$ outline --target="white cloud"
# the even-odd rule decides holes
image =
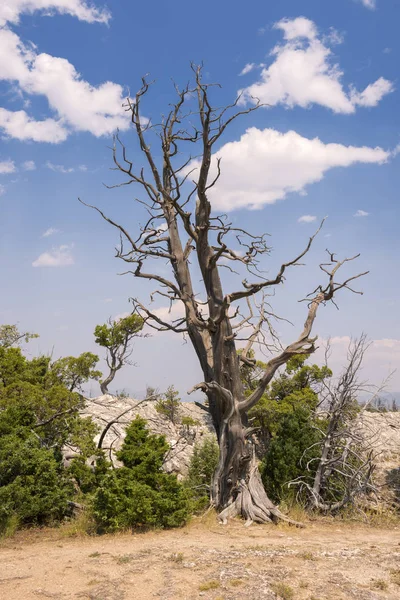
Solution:
[[[27,160],[29,161],[25,161],[22,165],[22,168],[26,171],[31,171],[36,170],[36,165],[34,161],[32,160]]]
[[[86,172],[88,170],[86,165],[80,165],[77,167],[66,167],[63,165],[59,165],[55,164],[50,161],[47,161],[45,165],[47,168],[53,171],[61,173],[66,174],[72,173],[78,171],[82,172]]]
[[[47,237],[51,236],[60,232],[61,231],[55,228],[51,227],[50,227],[43,233],[41,237]]]
[[[0,196],[4,195],[6,191],[6,190],[5,186],[4,186],[0,184]]]
[[[311,223],[315,221],[316,221],[317,216],[307,215],[302,215],[298,220],[299,223]]]
[[[351,97],[353,104],[366,107],[372,107],[376,106],[385,95],[393,91],[393,84],[389,81],[381,77],[375,82],[367,86],[364,91],[360,93],[355,91],[351,91]]]
[[[111,298],[105,298],[104,301],[106,303],[110,303],[114,300]]]
[[[124,313],[117,314],[113,319],[114,322],[117,322],[127,317],[133,313],[127,312],[122,312]]]
[[[210,199],[216,209],[227,211],[243,208],[257,209],[285,198],[291,192],[304,193],[307,186],[321,180],[329,169],[336,167],[347,167],[356,163],[381,164],[388,160],[392,154],[380,148],[347,146],[335,143],[324,144],[319,138],[310,139],[303,137],[294,131],[281,133],[273,129],[260,130],[254,127],[247,130],[238,141],[227,143],[213,156],[210,177],[210,181],[216,176],[216,158],[221,158],[221,176],[216,187],[211,189],[209,193]],[[185,173],[199,164],[194,160],[186,169]]]
[[[82,0],[3,0],[0,6],[0,27],[8,23],[18,24],[20,15],[40,11],[48,16],[56,12],[77,17],[80,20],[91,23],[95,22],[108,23],[111,17],[110,13],[106,8],[102,9],[96,8],[93,3],[88,4]]]
[[[365,217],[369,216],[369,213],[363,210],[360,209],[356,211],[356,213],[352,216],[357,217]]]
[[[34,44],[24,44],[17,34],[6,27],[0,28],[0,79],[8,81],[20,81],[26,78],[28,71],[28,66],[34,59],[36,54]],[[17,90],[21,97],[21,90]]]
[[[364,91],[358,92],[352,85],[349,91],[345,90],[341,81],[343,74],[338,65],[333,63],[331,50],[327,47],[327,43],[340,43],[341,37],[333,30],[323,39],[319,39],[316,24],[302,16],[292,20],[284,19],[274,25],[283,32],[284,43],[275,47],[270,54],[275,58],[271,65],[262,69],[259,80],[242,91],[242,103],[248,102],[255,103],[257,99],[270,106],[282,104],[290,109],[296,105],[307,108],[314,104],[318,104],[338,113],[354,113],[357,106],[376,106],[383,96],[393,91],[394,87],[391,82],[381,77],[375,82],[367,86]]]
[[[396,370],[395,374],[389,381],[389,385],[392,390],[399,390],[400,382],[400,340],[391,338],[371,339],[371,343],[364,357],[360,379],[378,385],[387,378],[390,373]],[[345,366],[347,357],[347,350],[351,341],[350,336],[337,336],[330,339],[331,348],[332,352],[328,363],[333,370],[335,376],[339,374],[340,370]],[[319,363],[324,363],[324,351],[327,340],[322,339],[318,339],[317,345],[318,349],[316,353],[310,360]]]
[[[243,68],[239,74],[239,76],[242,76],[247,74],[251,72],[256,66],[256,64],[254,63],[247,63],[244,68]]]
[[[184,304],[180,301],[176,301],[170,306],[163,306],[156,309],[150,309],[155,315],[163,321],[169,323],[177,319],[184,317],[185,313]]]
[[[49,161],[47,161],[45,165],[47,168],[55,172],[59,172],[65,174],[71,173],[75,171],[75,168],[71,167],[68,167],[68,168],[63,165],[56,165]]]
[[[122,86],[111,82],[106,82],[95,88],[83,79],[68,60],[51,56],[47,54],[38,54],[25,81],[19,82],[28,93],[44,95],[47,99],[51,108],[75,130],[89,132],[96,136],[110,134],[118,128],[127,129],[129,125],[127,114],[122,108],[124,97]]]
[[[324,43],[334,45],[339,45],[343,43],[344,41],[344,35],[334,28],[330,27],[329,33],[323,36],[323,39]]]
[[[372,10],[376,8],[376,0],[361,0],[362,4],[367,8]]]
[[[42,253],[32,264],[33,267],[60,267],[69,266],[74,264],[74,260],[71,252],[73,245],[63,245],[57,248],[53,248],[51,251]]]
[[[315,39],[317,36],[317,30],[316,26],[314,22],[304,17],[298,17],[292,20],[288,19],[283,19],[275,24],[274,27],[277,29],[281,29],[284,33],[284,38],[290,41],[298,38]]]
[[[0,50],[0,80],[8,81],[14,86],[18,85],[17,91],[22,98],[24,94],[45,96],[50,108],[59,118],[38,122],[24,111],[13,112],[2,109],[0,125],[10,137],[57,143],[65,140],[71,131],[86,131],[96,136],[109,135],[117,129],[127,129],[129,125],[129,116],[121,107],[126,95],[121,85],[107,81],[96,87],[85,81],[68,60],[38,52],[37,48],[29,42],[25,43],[8,27],[6,23],[17,23],[20,14],[39,10],[48,15],[56,13],[69,14],[91,23],[96,22],[107,23],[110,17],[109,12],[95,7],[80,0],[7,0],[5,6],[1,5],[0,12]]]
[[[10,160],[5,160],[7,161],[0,161],[0,174],[6,174],[13,173],[17,170],[16,169],[14,161]]]
[[[0,107],[0,129],[3,129],[7,136],[23,141],[30,140],[40,142],[58,143],[63,141],[67,138],[68,134],[67,130],[63,127],[62,123],[51,118],[46,119],[42,121],[38,121],[28,116],[26,112],[21,110],[15,112],[9,111]]]

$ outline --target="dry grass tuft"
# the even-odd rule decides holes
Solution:
[[[90,515],[87,511],[81,511],[76,517],[65,523],[61,525],[59,529],[59,533],[61,538],[65,538],[84,537],[97,534],[97,527],[94,521]]]
[[[216,589],[220,587],[220,582],[216,580],[211,580],[200,585],[199,588],[200,591],[208,591],[214,589]]]
[[[245,582],[241,579],[233,579],[229,581],[229,584],[233,587],[238,587],[244,584]]]
[[[129,554],[125,554],[117,557],[114,557],[117,563],[120,564],[126,564],[132,561],[133,559],[133,555]]]
[[[376,579],[378,580],[373,580],[371,586],[374,589],[378,589],[383,591],[387,590],[388,586],[388,584],[385,580],[381,579]]]
[[[280,598],[283,600],[292,600],[294,597],[294,590],[289,585],[282,582],[277,582],[272,584],[271,583],[271,588],[274,593]]]
[[[392,569],[390,572],[391,578],[391,582],[396,585],[400,586],[400,569]]]
[[[184,559],[184,553],[180,552],[181,553],[173,553],[168,557],[168,561],[169,560],[176,563],[182,563]]]

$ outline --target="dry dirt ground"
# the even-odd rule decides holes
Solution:
[[[234,522],[225,527],[213,522],[195,523],[178,530],[96,537],[63,537],[62,531],[47,531],[23,533],[0,543],[0,600],[23,600],[52,598],[58,600],[80,599],[97,600],[170,600],[203,598],[213,600],[259,599],[328,600],[357,599],[363,600],[400,599],[400,527],[376,528],[343,522],[329,523],[310,523],[304,530],[285,526],[255,526],[246,529],[241,522]]]

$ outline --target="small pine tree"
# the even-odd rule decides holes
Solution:
[[[106,473],[92,499],[92,509],[99,528],[108,531],[114,531],[143,526],[174,527],[183,525],[188,519],[190,512],[190,505],[187,492],[174,475],[163,472],[162,467],[165,455],[169,447],[165,437],[149,433],[144,419],[137,417],[126,430],[126,437],[121,449],[117,454],[118,459],[122,461],[123,467]]]
[[[202,444],[196,444],[191,459],[189,467],[188,475],[185,481],[185,485],[190,491],[194,506],[196,512],[205,508],[209,502],[210,492],[210,488],[213,476],[218,463],[219,453],[219,448],[215,439],[210,437],[206,437]]]
[[[166,416],[175,426],[178,422],[179,418],[179,410],[181,401],[179,397],[179,393],[173,386],[169,386],[163,397],[158,400],[155,406],[158,413]]]

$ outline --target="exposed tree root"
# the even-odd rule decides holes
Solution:
[[[226,524],[228,519],[240,515],[246,520],[246,526],[250,526],[253,522],[260,523],[266,523],[284,521],[297,527],[303,528],[304,524],[293,520],[282,513],[271,501],[268,497],[262,483],[256,460],[253,458],[249,473],[248,481],[242,479],[239,483],[238,488],[238,492],[234,500],[223,510],[219,513],[218,517],[222,524]]]

